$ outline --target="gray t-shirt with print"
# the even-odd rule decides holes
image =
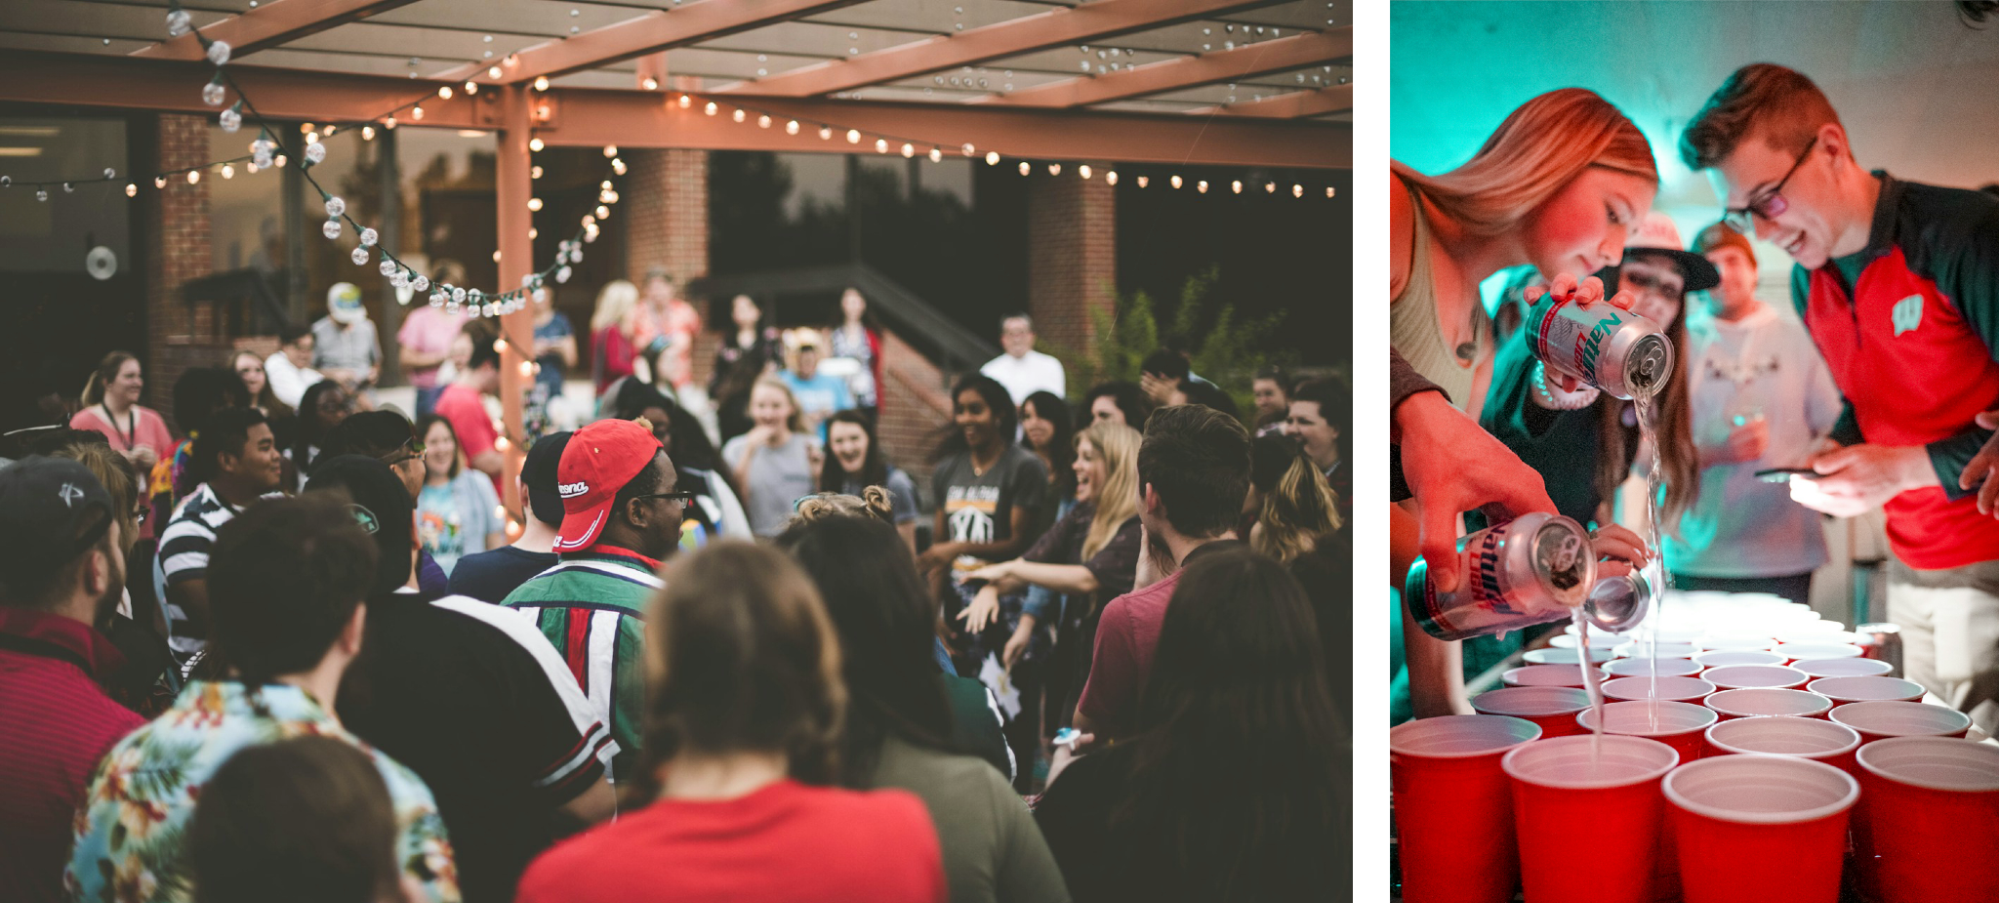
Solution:
[[[814,492],[815,482],[810,464],[809,441],[804,435],[794,434],[781,446],[759,448],[752,463],[744,489],[748,497],[744,502],[745,512],[756,535],[767,537],[781,533],[794,511],[794,503],[799,498]],[[721,452],[731,469],[739,465],[745,452],[747,435],[730,439]]]

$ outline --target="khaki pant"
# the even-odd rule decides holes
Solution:
[[[1950,705],[1971,716],[1975,725],[1990,735],[1999,729],[1999,668],[1999,578],[1999,562],[1988,562],[1948,571],[1913,571],[1905,567],[1892,568],[1888,585],[1888,619],[1901,629],[1905,677],[1918,683]]]

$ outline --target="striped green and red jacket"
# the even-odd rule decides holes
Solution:
[[[557,565],[527,581],[506,597],[503,605],[527,613],[560,654],[621,749],[611,763],[614,780],[626,780],[641,748],[644,695],[644,614],[654,594],[665,584],[656,576],[661,563],[628,550],[600,544],[581,552],[562,555]]]

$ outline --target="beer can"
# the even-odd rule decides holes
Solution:
[[[1532,513],[1459,539],[1457,552],[1463,577],[1457,591],[1439,592],[1430,579],[1428,563],[1420,561],[1409,571],[1403,596],[1415,621],[1427,632],[1442,640],[1458,640],[1483,635],[1495,635],[1564,618],[1585,602],[1595,582],[1596,557],[1588,532],[1574,520],[1558,515]]]
[[[1598,579],[1583,605],[1583,610],[1592,627],[1613,633],[1624,633],[1637,626],[1648,615],[1653,599],[1653,592],[1649,583],[1641,573],[1635,571],[1629,574]]]
[[[1857,625],[1854,632],[1858,635],[1857,645],[1862,649],[1863,657],[1883,661],[1891,665],[1893,669],[1886,676],[1903,677],[1903,649],[1898,625],[1883,622]]]
[[[1663,390],[1674,370],[1674,349],[1658,325],[1641,316],[1606,303],[1594,303],[1586,309],[1573,298],[1557,301],[1550,295],[1539,302],[1527,317],[1531,350],[1544,365],[1570,377],[1581,380],[1621,399],[1647,398]]]

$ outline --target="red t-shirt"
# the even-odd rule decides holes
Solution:
[[[621,903],[632,900],[730,901],[737,903],[792,901],[823,903],[942,903],[948,898],[938,839],[924,804],[912,794],[895,790],[864,792],[806,786],[788,778],[736,799],[720,801],[662,800],[555,847],[530,865],[519,886],[515,903]]]
[[[0,695],[0,827],[0,896],[22,903],[68,900],[61,881],[72,839],[75,812],[84,801],[92,775],[113,744],[146,722],[105,695],[91,677],[115,671],[122,659],[109,640],[82,623],[63,616],[11,606],[0,607]]]
[[[498,435],[485,408],[479,390],[454,382],[440,394],[435,406],[435,412],[450,422],[456,435],[460,450],[468,463],[478,456],[495,448]],[[496,476],[493,480],[496,493],[505,496],[499,480]]]
[[[1167,607],[1181,575],[1196,555],[1238,544],[1230,539],[1206,543],[1190,551],[1174,573],[1144,588],[1119,596],[1108,604],[1100,617],[1089,675],[1078,703],[1078,710],[1091,721],[1093,733],[1101,737],[1123,737],[1131,735],[1138,712],[1139,695],[1147,683]]]

